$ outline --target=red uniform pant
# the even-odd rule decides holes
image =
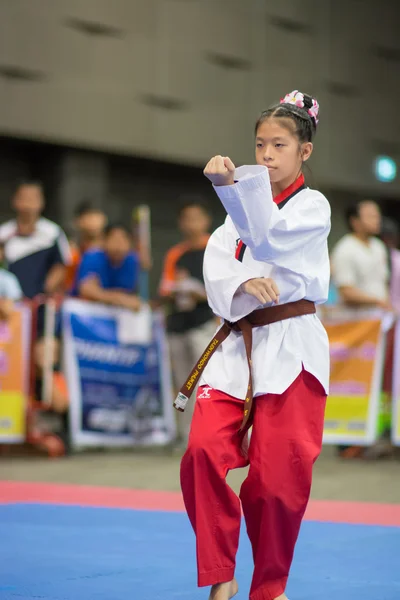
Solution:
[[[198,578],[198,586],[206,586],[229,581],[234,577],[236,555],[238,547],[242,505],[248,533],[253,550],[254,570],[250,596],[251,600],[273,600],[284,592],[302,519],[309,499],[312,477],[312,467],[321,450],[326,395],[320,383],[304,370],[288,389],[281,395],[270,394],[257,397],[254,402],[254,420],[247,459],[243,455],[238,431],[243,417],[243,401],[213,389],[199,388],[188,446],[181,465],[181,483],[186,509],[196,535]],[[250,464],[249,473],[241,488],[240,500],[226,482],[227,471]]]

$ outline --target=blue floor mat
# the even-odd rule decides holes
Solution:
[[[196,577],[193,533],[184,514],[26,504],[28,505],[0,505],[0,600],[208,600],[207,589],[196,589]],[[305,522],[302,528],[287,592],[291,600],[400,600],[400,528]],[[252,562],[249,544],[243,531],[238,559],[237,576],[240,586],[238,600],[248,599]]]

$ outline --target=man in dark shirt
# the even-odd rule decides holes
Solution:
[[[193,202],[181,208],[179,216],[179,228],[184,238],[182,242],[172,247],[166,254],[160,288],[160,294],[167,302],[168,307],[167,318],[167,329],[170,347],[173,378],[175,387],[179,389],[216,331],[216,320],[208,305],[203,278],[203,265],[204,253],[209,237],[209,231],[211,220],[209,213],[201,203]],[[183,413],[179,415],[178,434],[181,443],[186,444],[190,428],[193,404],[191,402]]]

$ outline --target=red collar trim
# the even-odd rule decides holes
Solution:
[[[305,179],[302,173],[295,181],[295,182],[288,187],[279,194],[272,200],[278,205],[296,193],[299,189],[305,185]]]

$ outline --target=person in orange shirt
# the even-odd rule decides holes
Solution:
[[[201,202],[193,201],[182,208],[179,214],[178,224],[184,240],[171,248],[166,254],[159,292],[167,309],[167,329],[171,358],[173,381],[176,391],[180,388],[194,364],[205,348],[216,329],[216,320],[208,304],[205,290],[202,270],[205,249],[210,236],[208,232],[211,224],[210,214]],[[188,409],[178,415],[178,444],[186,445],[191,423],[192,411]]]

